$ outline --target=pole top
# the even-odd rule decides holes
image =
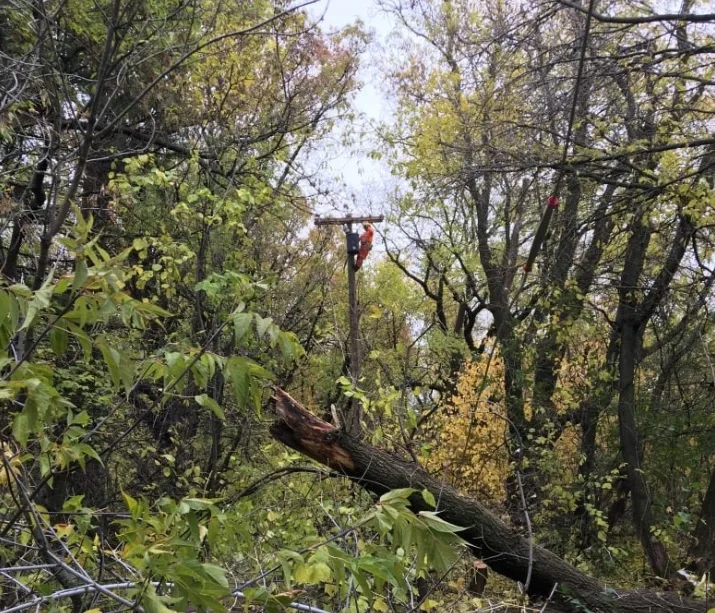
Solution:
[[[353,216],[349,214],[343,217],[323,217],[319,215],[315,215],[314,222],[316,226],[340,225],[351,224],[355,222],[380,223],[384,221],[384,215],[374,216],[375,215],[360,216]]]

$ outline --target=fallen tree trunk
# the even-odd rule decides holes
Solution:
[[[380,495],[390,490],[409,487],[430,490],[439,504],[440,516],[447,521],[466,528],[460,535],[468,542],[475,555],[486,562],[493,571],[525,585],[530,595],[545,598],[552,595],[556,605],[568,610],[577,611],[639,613],[675,612],[682,613],[705,613],[706,605],[702,602],[682,598],[672,592],[640,591],[618,591],[608,588],[595,579],[583,573],[542,547],[530,545],[529,540],[514,531],[478,501],[464,496],[429,475],[417,465],[360,441],[310,413],[284,391],[275,389],[277,420],[271,427],[271,433],[278,441],[343,474],[370,492]],[[420,494],[410,497],[413,511],[430,510]]]

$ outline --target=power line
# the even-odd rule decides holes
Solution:
[[[564,171],[572,138],[576,112],[583,78],[587,47],[595,4],[595,0],[590,0],[584,31],[577,71],[576,81],[574,85],[573,96],[562,153],[561,161],[553,191],[547,200],[547,204],[534,237],[527,260],[524,266],[525,276],[529,273],[544,240],[554,211],[559,205],[559,194],[565,171]]]

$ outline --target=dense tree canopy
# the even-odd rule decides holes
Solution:
[[[379,16],[395,26],[379,65],[389,118],[366,127],[354,104],[371,39],[364,23],[333,30],[320,23],[321,2],[178,0],[10,0],[0,7],[0,599],[3,610],[101,611],[272,610],[350,611],[487,610],[498,603],[544,611],[707,611],[715,559],[715,173],[713,72],[715,16],[695,0],[667,10],[658,3],[484,0],[379,0]],[[349,132],[369,134],[373,163],[394,178],[369,198],[385,215],[371,256],[357,274],[360,371],[352,361],[344,233],[313,225],[312,216],[343,196],[318,160]],[[360,416],[358,428],[344,428],[345,415]]]

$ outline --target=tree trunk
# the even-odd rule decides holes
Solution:
[[[486,562],[492,570],[525,585],[530,571],[531,576],[526,589],[531,596],[546,598],[551,596],[555,603],[570,611],[617,612],[705,612],[705,603],[683,599],[672,593],[645,592],[617,592],[601,584],[594,578],[584,574],[544,548],[530,544],[529,540],[516,533],[477,500],[462,496],[439,480],[433,478],[416,464],[402,460],[394,455],[362,442],[312,415],[281,389],[275,389],[277,420],[271,427],[271,433],[277,440],[319,462],[341,472],[365,489],[378,495],[393,489],[409,487],[430,490],[440,502],[439,515],[447,521],[467,528],[460,534],[467,542],[475,555]],[[410,498],[413,511],[431,510],[418,492]]]
[[[699,576],[711,571],[715,566],[715,470],[713,470],[705,497],[703,503],[701,513],[694,534],[696,541],[691,549],[690,554],[693,559],[693,568]]]
[[[653,534],[652,529],[655,523],[652,510],[650,493],[641,464],[640,457],[639,431],[636,423],[635,410],[634,378],[639,334],[635,326],[629,322],[624,324],[621,333],[620,382],[618,409],[621,450],[626,463],[633,507],[633,521],[638,535],[653,570],[662,578],[671,579],[674,570],[670,565],[665,547]]]
[[[42,158],[37,164],[31,180],[26,190],[17,190],[17,208],[13,225],[13,229],[6,259],[0,269],[7,277],[17,281],[19,277],[17,269],[20,253],[25,237],[25,224],[33,222],[33,218],[42,208],[46,200],[44,185],[45,173],[49,164],[50,149],[49,145]],[[32,199],[28,198],[26,192],[32,193]],[[24,210],[27,202],[29,211]]]

